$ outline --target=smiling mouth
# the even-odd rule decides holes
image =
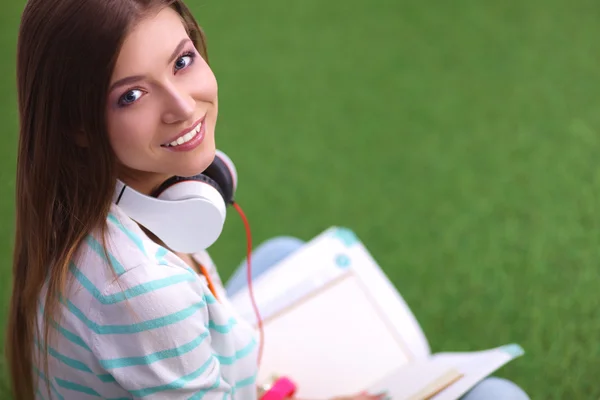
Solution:
[[[200,121],[195,128],[191,131],[179,137],[173,141],[167,144],[164,144],[161,146],[166,147],[176,147],[183,144],[188,142],[194,138],[199,133],[203,123],[204,122]]]

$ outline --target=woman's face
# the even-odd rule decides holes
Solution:
[[[215,126],[218,112],[217,83],[214,74],[195,48],[186,31],[179,15],[172,8],[165,8],[157,14],[142,20],[127,36],[118,57],[109,88],[107,113],[109,139],[120,164],[119,178],[132,187],[144,193],[149,193],[167,178],[174,175],[189,176],[199,174],[209,166],[215,155]]]

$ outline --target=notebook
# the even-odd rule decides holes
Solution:
[[[302,248],[253,281],[254,294],[262,317],[265,336],[263,357],[258,376],[258,383],[264,382],[274,375],[287,375],[298,384],[297,397],[302,398],[321,399],[353,394],[366,390],[373,392],[387,391],[392,399],[405,400],[451,400],[459,398],[483,379],[523,353],[523,349],[517,344],[504,345],[482,351],[431,353],[428,341],[417,320],[404,300],[363,244],[351,230],[339,227],[331,227],[306,244]],[[247,289],[243,289],[230,299],[240,316],[256,326],[256,320]]]

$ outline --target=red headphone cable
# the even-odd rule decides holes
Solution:
[[[252,242],[251,232],[249,222],[242,209],[236,201],[231,203],[239,214],[244,224],[246,232],[247,242],[247,280],[249,293],[253,309],[256,316],[259,333],[258,365],[261,365],[262,356],[264,344],[264,332],[263,323],[254,295],[252,283],[252,269],[251,264]]]

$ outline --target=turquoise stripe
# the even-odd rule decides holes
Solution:
[[[62,362],[70,367],[75,369],[81,371],[93,374],[93,371],[86,365],[82,362],[64,355],[60,353],[53,348],[48,346],[48,351],[51,356]]]
[[[53,357],[67,365],[73,368],[87,373],[94,374],[94,373],[87,365],[80,361],[62,354],[51,347],[48,347],[48,353]],[[109,383],[116,382],[115,378],[110,374],[100,374],[96,375],[101,381],[105,383]],[[37,340],[36,341],[36,346],[41,347]]]
[[[256,375],[255,375],[248,378],[238,381],[231,390],[224,393],[223,398],[225,400],[230,393],[232,394],[238,389],[248,386],[253,385],[256,381]],[[199,392],[193,396],[188,399],[190,400],[199,400],[205,395],[208,390],[213,390],[219,386],[219,381],[218,381],[208,389]]]
[[[92,352],[88,345],[84,342],[82,338],[75,334],[69,331],[61,326],[53,320],[51,320],[51,326],[58,330],[61,335],[65,337],[68,341],[81,347],[86,350]],[[40,312],[43,316],[44,312],[44,308],[42,303],[40,300],[39,305]]]
[[[204,301],[194,304],[180,311],[168,315],[139,323],[124,325],[101,325],[91,320],[67,298],[66,303],[68,310],[89,328],[89,329],[98,334],[127,334],[138,333],[170,325],[184,320],[193,315],[199,310],[207,305]]]
[[[165,255],[167,255],[168,252],[166,248],[165,248],[161,246],[160,245],[155,254],[155,259],[159,266],[160,265],[169,265],[169,263],[164,259]],[[191,273],[195,273],[196,272],[189,268],[185,268]]]
[[[213,385],[206,389],[204,389],[198,392],[194,395],[189,398],[189,400],[199,400],[203,398],[206,393],[219,387],[221,382],[221,377],[219,376],[218,375],[217,379]],[[227,394],[226,392],[225,395]]]
[[[210,293],[204,294],[205,300],[207,303],[208,304],[213,304],[217,303],[217,299]],[[195,271],[194,274],[196,274]]]
[[[104,383],[109,383],[116,382],[116,379],[110,374],[100,374],[96,376]]]
[[[107,261],[104,249],[100,243],[92,236],[88,234],[86,241],[91,248],[101,257],[102,257],[104,261]],[[120,264],[116,258],[107,250],[108,256],[116,273],[119,275],[123,274],[125,271],[124,267]]]
[[[164,359],[181,356],[197,348],[208,336],[208,332],[204,332],[192,341],[177,347],[153,353],[149,355],[136,357],[126,357],[122,358],[101,360],[99,361],[103,368],[108,369],[113,369],[133,366],[138,365],[148,365]]]
[[[212,320],[209,321],[208,328],[214,330],[219,333],[225,334],[230,332],[233,327],[237,324],[237,322],[232,316],[227,323],[223,325],[219,325],[215,324]]]
[[[155,254],[155,258],[158,260],[162,259],[167,253],[167,250],[163,247],[159,247]]]
[[[164,288],[184,282],[189,282],[198,279],[194,274],[189,273],[185,273],[165,278],[158,279],[137,285],[122,292],[109,295],[103,295],[99,289],[77,268],[75,264],[71,263],[70,268],[71,273],[75,276],[78,281],[87,291],[93,295],[96,300],[103,304],[115,304],[159,289]]]
[[[156,253],[155,256],[156,261],[158,265],[163,265],[168,267],[169,263],[164,257],[165,256],[167,251],[163,248],[159,248]],[[195,274],[196,272],[186,265],[184,268],[190,272]]]
[[[236,383],[235,388],[238,389],[246,386],[253,385],[256,381],[256,375],[249,377],[239,381]]]
[[[61,387],[66,389],[83,393],[93,396],[102,397],[100,394],[93,389],[83,385],[78,384],[74,382],[69,381],[58,378],[55,378],[58,385]]]
[[[115,224],[122,232],[126,234],[133,243],[141,250],[144,255],[146,252],[143,242],[139,236],[132,232],[127,228],[111,213],[108,214],[108,220]]]
[[[204,373],[212,364],[215,360],[212,356],[199,368],[193,372],[178,379],[172,382],[167,384],[138,390],[130,391],[131,394],[135,397],[142,397],[147,396],[152,394],[169,390],[176,389],[180,388],[184,386],[189,382],[195,379]]]
[[[224,365],[230,365],[252,353],[257,344],[256,340],[252,340],[251,342],[242,349],[236,351],[233,356],[228,356],[214,355],[220,363]]]
[[[75,334],[69,331],[53,321],[53,325],[61,334],[65,338],[72,343],[77,345],[90,352],[91,352],[91,350],[88,345],[84,342],[82,338]]]
[[[53,384],[52,381],[48,380],[46,376],[39,369],[34,366],[34,370],[37,374],[44,382],[48,384],[49,383],[51,391],[55,393],[59,399],[60,400],[64,400],[64,397],[61,395]]]
[[[39,400],[45,400],[45,397],[44,397],[39,389],[39,387],[36,391],[36,395],[41,399]]]
[[[227,399],[228,395],[231,395],[232,400],[234,397],[235,392],[239,389],[247,386],[254,385],[256,381],[256,375],[253,375],[253,376],[243,379],[239,381],[228,391],[224,393],[223,398],[224,400]],[[202,398],[200,397],[194,397],[199,395],[197,394],[189,398],[191,399],[189,400],[193,399]],[[203,393],[200,395],[202,396],[205,394]]]

